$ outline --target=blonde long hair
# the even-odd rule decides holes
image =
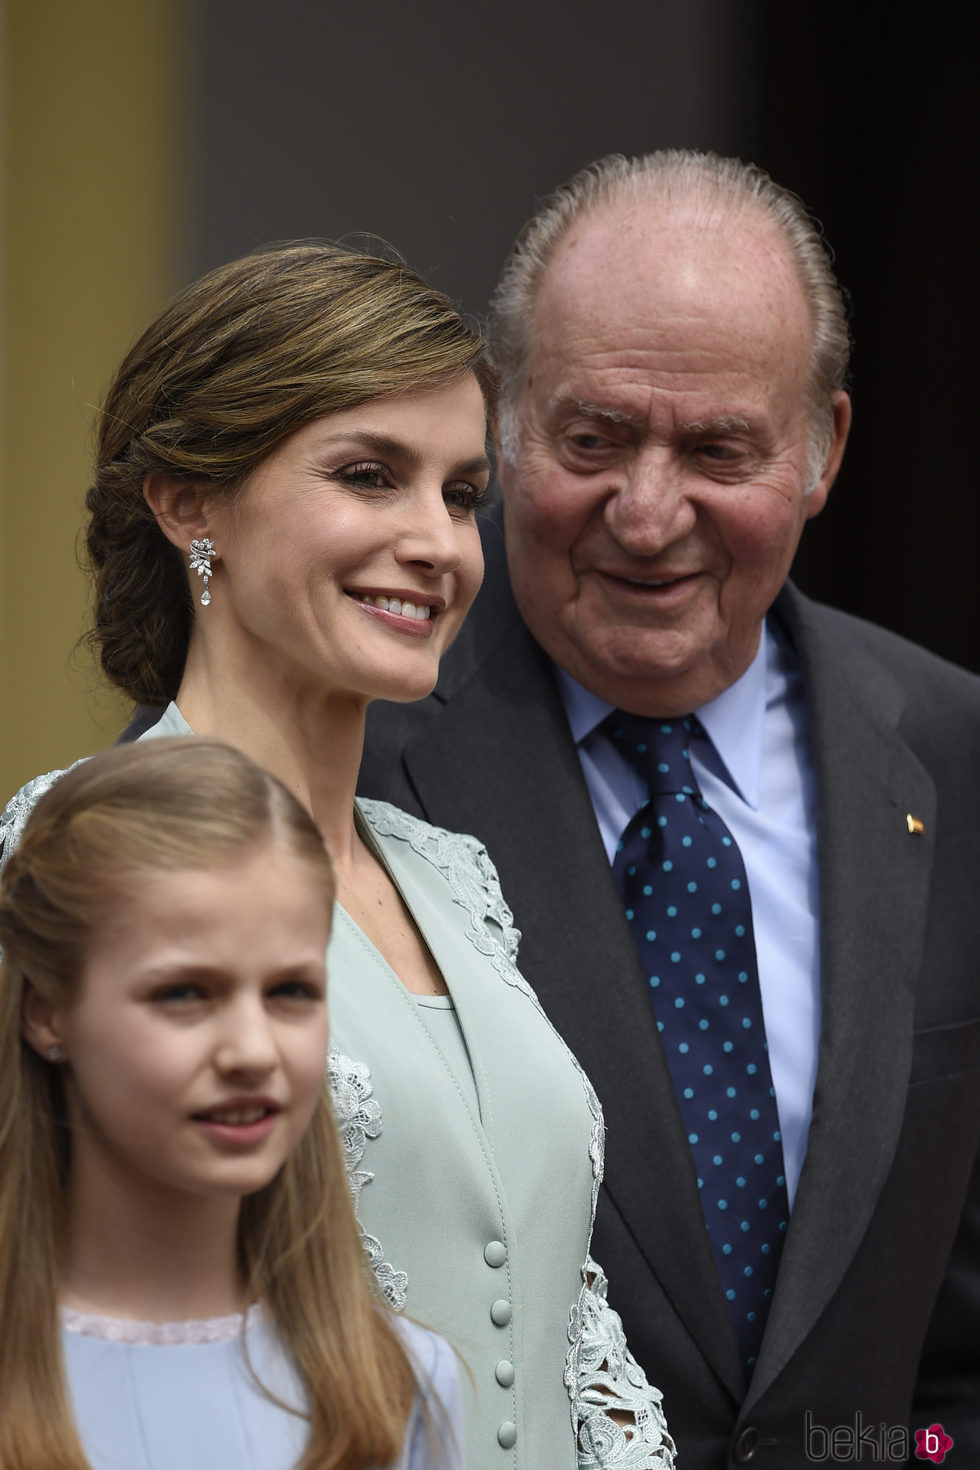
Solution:
[[[40,1057],[22,1037],[24,991],[28,983],[57,1005],[69,1003],[95,928],[133,874],[235,863],[251,851],[282,842],[322,887],[324,904],[334,901],[333,868],[312,820],[284,787],[239,751],[208,737],[175,737],[115,748],[73,768],[39,802],[5,868],[0,886],[0,1317],[0,1460],[3,1470],[89,1470],[73,1421],[65,1382],[58,1315],[59,1266],[66,1235],[66,1182],[72,1161],[60,1069]],[[325,1088],[307,1132],[276,1178],[242,1204],[239,1227],[240,1260],[251,1297],[265,1304],[307,1390],[311,1434],[301,1470],[357,1470],[393,1464],[400,1452],[416,1388],[412,1364],[378,1299],[354,1218],[339,1140]]]

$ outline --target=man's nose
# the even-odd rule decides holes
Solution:
[[[406,519],[395,549],[396,558],[401,564],[418,566],[431,573],[449,574],[459,566],[462,558],[459,541],[459,527],[446,502],[440,486],[412,496],[406,511]]]
[[[656,555],[683,538],[693,529],[697,519],[696,507],[689,495],[683,468],[668,447],[650,446],[641,450],[626,469],[622,486],[607,504],[607,520],[619,543],[632,554],[650,556]]]

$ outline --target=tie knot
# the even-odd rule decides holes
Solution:
[[[640,775],[651,793],[685,793],[699,796],[700,791],[690,760],[689,743],[701,733],[700,723],[694,715],[669,719],[646,718],[615,709],[603,722],[602,727],[618,750]]]

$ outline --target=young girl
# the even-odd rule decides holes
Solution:
[[[330,861],[311,818],[278,781],[217,739],[173,738],[113,750],[75,767],[38,802],[2,875],[0,909],[0,1464],[11,1470],[254,1470],[460,1467],[458,1381],[452,1355],[442,1339],[389,1316],[372,1292],[323,1079],[327,1044],[325,953],[335,886]]]

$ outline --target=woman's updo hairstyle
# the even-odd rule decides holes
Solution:
[[[492,420],[496,402],[496,380],[483,339],[464,322],[449,300],[401,262],[322,242],[301,242],[257,251],[209,273],[180,293],[130,350],[107,393],[98,425],[95,482],[87,493],[87,546],[95,580],[94,641],[107,676],[138,704],[165,705],[177,694],[187,654],[193,610],[181,553],[164,537],[143,497],[144,478],[153,471],[176,476],[230,496],[238,492],[261,461],[297,430],[322,415],[348,409],[367,401],[451,385],[472,370],[480,384]]]

